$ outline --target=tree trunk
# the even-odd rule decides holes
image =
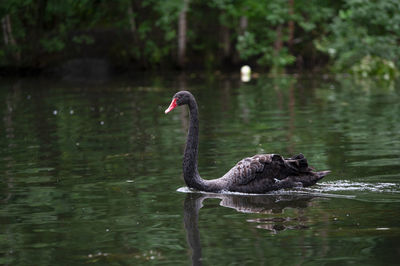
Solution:
[[[7,17],[9,17],[9,15],[6,15],[3,19],[2,17],[1,23],[2,21],[2,26],[3,32],[4,42],[6,46],[9,44],[9,40],[7,26]]]
[[[13,36],[12,32],[12,28],[11,24],[10,15],[6,15],[2,20],[2,25],[3,29],[4,39],[6,45],[11,45],[15,46],[16,44],[16,42]]]
[[[47,7],[48,0],[39,0],[37,6],[37,29],[40,34],[44,28],[44,19]]]
[[[288,35],[289,33],[288,46],[289,50],[291,50],[293,45],[294,35],[294,22],[292,16],[293,18],[294,12],[294,0],[289,0],[288,4],[289,6],[289,11],[290,19],[288,23]]]
[[[1,21],[3,32],[4,42],[7,47],[9,45],[13,46],[14,49],[16,49],[17,44],[13,36],[12,29],[11,21],[10,16],[8,13]],[[14,54],[13,54],[18,63],[19,62],[21,57],[19,51],[15,50]]]
[[[276,29],[276,39],[274,45],[274,55],[277,56],[282,48],[283,44],[282,41],[282,25],[278,25]]]
[[[136,59],[140,60],[141,67],[147,68],[148,66],[147,62],[143,54],[144,48],[139,38],[137,30],[137,26],[134,15],[134,10],[132,1],[130,1],[130,2],[127,9],[128,19],[130,27],[130,31],[132,35],[134,46],[138,50],[138,54],[139,58]]]
[[[179,14],[178,29],[178,66],[183,69],[185,65],[186,50],[187,36],[187,18],[186,20],[187,11],[189,3],[189,0],[183,0],[183,6]]]
[[[279,58],[279,54],[283,46],[282,35],[282,25],[278,25],[276,29],[276,39],[274,45],[274,51],[273,55],[275,59],[277,59]],[[276,74],[280,73],[282,71],[281,66],[280,66],[278,61],[274,60],[273,59],[273,64],[271,69],[271,73]]]
[[[222,53],[223,59],[224,61],[228,59],[229,58],[231,53],[230,38],[230,32],[228,27],[224,25],[221,25],[220,28],[220,33]]]
[[[246,16],[242,16],[240,17],[239,26],[239,36],[240,36],[244,35],[247,29],[248,25],[248,18]],[[234,56],[233,60],[234,64],[238,64],[240,61],[240,56],[239,51],[236,51],[234,55]]]
[[[239,32],[240,35],[243,35],[247,29],[248,25],[248,18],[246,16],[242,16],[240,19]]]
[[[137,31],[135,20],[134,17],[133,7],[131,1],[130,3],[127,10],[128,14],[128,17],[130,26],[130,30],[132,34],[132,35],[136,42],[137,36],[136,30]]]

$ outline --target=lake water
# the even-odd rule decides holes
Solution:
[[[147,264],[180,265],[398,265],[400,256],[400,84],[371,81],[355,81],[349,78],[303,77],[285,76],[277,78],[260,77],[243,84],[237,77],[190,75],[185,76],[165,75],[144,75],[133,78],[120,77],[108,80],[76,81],[62,81],[47,79],[0,79],[1,152],[0,157],[0,265],[138,265]],[[277,153],[287,156],[302,152],[316,169],[333,171],[314,187],[297,190],[287,190],[265,195],[216,194],[194,193],[186,188],[182,178],[181,162],[188,123],[187,108],[177,108],[167,115],[163,114],[175,92],[182,89],[189,90],[196,96],[200,114],[200,137],[199,170],[204,178],[216,178],[221,176],[240,159],[259,153]]]

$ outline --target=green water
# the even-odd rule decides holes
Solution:
[[[147,76],[88,82],[26,79],[18,80],[0,79],[0,146],[0,265],[137,265],[148,264],[183,265],[396,265],[400,258],[400,85],[370,81],[355,81],[342,77],[327,79],[321,77],[305,78],[288,77],[274,78],[261,77],[248,83],[242,83],[235,77],[170,76]],[[181,162],[188,122],[186,108],[177,108],[167,115],[163,114],[175,92],[182,89],[190,90],[197,98],[200,115],[199,171],[205,179],[220,177],[241,158],[259,153],[277,153],[288,156],[302,151],[315,169],[333,172],[313,188],[286,191],[261,196],[188,193],[182,178]]]

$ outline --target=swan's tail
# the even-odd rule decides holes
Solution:
[[[316,181],[317,181],[323,178],[331,172],[332,171],[327,170],[325,171],[316,172],[314,173],[316,177]]]
[[[323,171],[315,172],[313,168],[309,167],[307,160],[302,153],[289,158],[284,160],[287,170],[289,170],[289,175],[293,176],[294,181],[302,183],[302,186],[305,187],[311,186],[313,185],[330,173],[330,171]]]
[[[330,173],[330,171],[321,171],[319,172],[310,172],[311,175],[307,175],[301,178],[301,181],[300,181],[303,185],[303,187],[306,187],[311,186],[315,184],[320,180],[326,176],[326,175]]]

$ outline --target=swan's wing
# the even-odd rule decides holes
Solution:
[[[259,154],[261,155],[256,155],[252,157],[245,158],[238,162],[224,177],[229,179],[233,181],[237,185],[244,185],[250,182],[255,179],[258,174],[263,172],[266,165],[268,165],[272,162],[272,158],[276,155],[270,154]]]
[[[273,154],[262,154],[253,156],[254,157],[245,158],[237,163],[223,178],[229,186],[229,190],[233,191],[249,193],[264,193],[268,191],[299,186],[307,187],[312,185],[329,173],[329,171],[315,172],[308,166],[307,159],[301,154],[286,159],[279,155]]]
[[[265,181],[269,178],[274,184],[277,180],[281,180],[289,176],[295,176],[310,172],[311,170],[308,166],[306,158],[301,154],[294,156],[291,158],[285,159],[281,156],[276,154],[260,154],[252,157],[245,158],[238,162],[225,176],[231,180],[236,185],[244,185],[249,183],[257,178],[261,178]]]

